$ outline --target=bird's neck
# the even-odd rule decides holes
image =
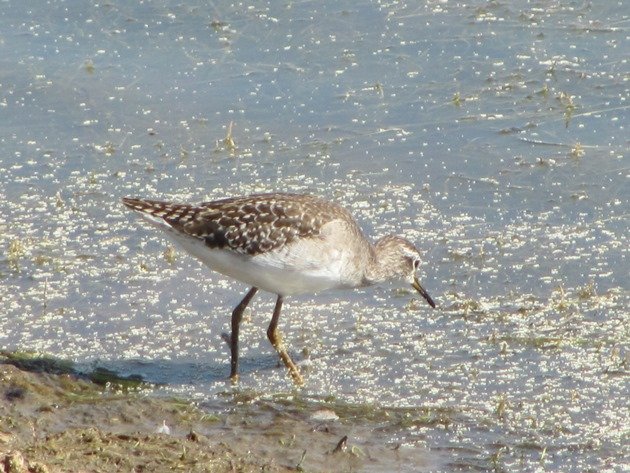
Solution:
[[[365,270],[365,277],[366,285],[372,285],[381,283],[391,279],[394,275],[393,266],[389,263],[391,250],[389,245],[385,244],[387,236],[379,240],[374,244],[369,244],[369,255]]]

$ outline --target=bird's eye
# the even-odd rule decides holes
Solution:
[[[414,260],[414,261],[413,265],[415,269],[418,269],[420,265],[420,261],[418,260]]]

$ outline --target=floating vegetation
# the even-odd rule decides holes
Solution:
[[[218,20],[214,20],[210,22],[209,26],[217,33],[225,30],[229,28],[229,24],[223,21]]]
[[[571,120],[576,109],[576,107],[573,101],[573,97],[564,92],[562,92],[556,96],[556,100],[560,103],[564,110],[564,115],[565,127],[569,128],[568,127]]]
[[[26,252],[26,248],[24,242],[19,239],[13,239],[9,242],[7,254],[7,258],[9,265],[13,270],[17,271],[19,268],[19,260],[24,256]]]
[[[595,285],[593,281],[590,281],[586,286],[582,287],[577,290],[577,295],[580,300],[587,300],[597,296]]]
[[[571,149],[570,155],[575,158],[582,158],[585,154],[585,152],[583,147],[578,141]]]
[[[227,131],[226,136],[221,140],[217,140],[216,148],[215,151],[222,151],[220,150],[225,149],[232,154],[236,151],[237,147],[234,139],[232,133],[234,121],[230,121]]]
[[[176,260],[176,253],[175,249],[172,245],[168,245],[170,246],[167,246],[163,253],[164,258],[169,264],[173,264]]]
[[[84,70],[90,75],[94,73],[95,69],[95,67],[93,62],[91,59],[87,59],[84,63],[83,66]]]
[[[553,291],[551,299],[552,307],[556,310],[564,311],[571,307],[572,303],[566,296],[565,289],[561,286],[559,286]]]
[[[108,141],[103,145],[95,144],[93,146],[96,151],[107,156],[111,156],[115,154],[116,150],[116,148],[114,144]]]
[[[56,207],[60,208],[64,206],[64,201],[61,195],[61,193],[59,190],[55,195],[55,203]]]
[[[506,394],[500,394],[497,399],[496,404],[495,412],[498,418],[500,419],[504,419],[506,414],[506,412],[509,406],[509,403]]]
[[[510,335],[500,336],[497,334],[493,334],[488,338],[493,344],[498,344],[500,348],[499,352],[503,355],[508,354],[510,346],[519,347],[517,346],[528,347],[539,349],[559,348],[563,341],[562,337],[539,336],[526,336]]]

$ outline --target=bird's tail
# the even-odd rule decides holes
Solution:
[[[167,223],[171,226],[177,226],[192,219],[194,215],[194,211],[192,206],[187,204],[178,204],[167,202],[144,199],[126,197],[121,200],[125,206],[139,213],[146,219],[155,223]]]

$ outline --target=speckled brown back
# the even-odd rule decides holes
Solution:
[[[162,219],[174,228],[186,234],[204,240],[208,248],[228,249],[253,256],[273,250],[301,238],[310,238],[318,236],[323,225],[333,220],[340,219],[348,220],[356,225],[350,214],[342,207],[314,196],[295,194],[273,193],[271,194],[256,194],[244,197],[229,198],[195,205],[187,204],[178,204],[141,199],[126,198],[122,201],[127,207]]]

